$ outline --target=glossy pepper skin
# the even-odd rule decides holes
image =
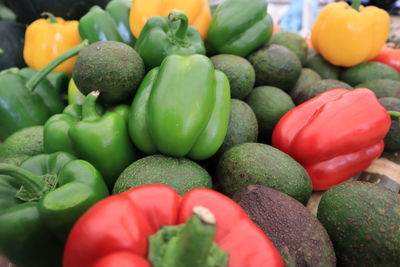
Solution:
[[[393,47],[389,45],[385,45],[378,54],[378,55],[371,60],[370,61],[383,63],[392,67],[398,71],[400,74],[400,49],[397,47]]]
[[[123,116],[116,112],[107,112],[103,115],[99,114],[96,108],[95,102],[98,96],[98,92],[93,92],[86,97],[82,107],[78,105],[71,105],[61,114],[57,114],[48,119],[44,127],[44,152],[51,153],[58,151],[65,151],[73,154],[93,164],[102,174],[108,186],[111,189],[122,170],[138,158],[138,154],[136,150],[133,146],[128,135],[127,124]]]
[[[109,13],[113,19],[116,24],[119,33],[124,43],[125,43],[133,47],[134,43],[135,43],[135,39],[130,29],[129,22],[129,18],[130,10],[132,2],[131,0],[111,0],[107,5],[105,9],[107,13]]]
[[[132,2],[132,6],[130,12],[130,27],[133,34],[137,39],[146,23],[151,17],[158,15],[161,16],[167,16],[171,10],[176,9],[183,11],[188,17],[190,25],[195,27],[200,33],[203,38],[206,38],[207,30],[211,21],[211,14],[209,5],[207,0],[154,0],[150,1],[146,0],[137,0]]]
[[[163,59],[167,56],[173,54],[185,55],[196,54],[200,54],[205,55],[205,48],[202,38],[197,30],[193,27],[188,25],[188,18],[184,12],[177,10],[172,10],[166,17],[158,16],[154,16],[148,20],[140,34],[135,45],[135,49],[141,56],[145,64],[146,69],[151,69],[160,65]]]
[[[231,199],[215,191],[207,189],[195,189],[180,197],[172,188],[162,185],[147,185],[131,189],[121,194],[112,196],[98,203],[83,216],[74,227],[68,238],[64,253],[63,261],[64,267],[109,266],[150,266],[147,260],[149,248],[148,237],[158,231],[163,225],[168,226],[185,223],[192,213],[194,207],[201,206],[209,209],[215,217],[216,223],[216,231],[214,239],[219,248],[228,253],[228,267],[283,266],[283,262],[279,253],[266,236],[249,218],[245,212]],[[126,265],[112,265],[115,261],[126,262]],[[189,256],[195,257],[196,253],[188,249]]]
[[[332,3],[324,7],[317,18],[313,26],[311,39],[314,49],[318,52],[328,61],[334,65],[349,67],[368,61],[377,55],[387,40],[390,30],[390,17],[386,11],[373,6],[364,7],[360,6],[360,0],[355,0],[351,7],[345,2]]]
[[[84,41],[83,43],[67,51],[51,62],[44,68],[32,76],[27,81],[25,77],[31,74],[20,75],[18,69],[12,69],[6,70],[0,73],[0,140],[4,140],[8,136],[14,132],[25,127],[37,125],[43,125],[50,116],[59,110],[59,100],[56,100],[56,96],[59,98],[53,91],[47,88],[43,88],[41,82],[47,74],[59,64],[65,60],[76,54],[88,44]]]
[[[213,15],[212,20],[207,35],[207,40],[213,49],[220,54],[232,54],[244,57],[253,51],[267,43],[272,35],[273,29],[273,22],[271,16],[267,12],[267,3],[263,0],[227,0],[218,6]]]
[[[170,55],[164,59],[161,66],[153,69],[144,78],[132,103],[128,123],[130,136],[136,147],[148,154],[154,154],[160,152],[167,155],[178,157],[186,156],[192,159],[199,160],[205,159],[213,155],[221,145],[226,135],[229,118],[230,106],[230,91],[229,82],[223,73],[214,69],[212,62],[206,56],[198,55],[181,56],[177,55]]]
[[[0,191],[7,193],[1,195],[0,206],[0,252],[18,266],[41,266],[61,266],[62,250],[68,234],[76,220],[91,206],[102,199],[108,196],[108,191],[100,173],[89,163],[82,160],[78,160],[73,156],[64,152],[60,152],[52,154],[43,154],[34,156],[24,161],[20,167],[8,164],[0,164]]]
[[[48,63],[69,49],[80,44],[81,40],[78,30],[78,21],[66,21],[59,17],[56,18],[50,14],[48,19],[39,19],[35,21],[27,27],[25,35],[25,40],[23,54],[24,60],[28,66],[36,70],[42,69]],[[72,57],[55,68],[55,70],[63,71],[69,74],[72,73],[73,66],[76,60],[76,57]]]
[[[340,89],[332,89],[294,108],[283,116],[274,129],[272,140],[273,146],[288,154],[305,167],[312,181],[314,190],[325,190],[348,179],[352,176],[365,169],[382,153],[384,147],[383,140],[391,125],[390,117],[384,107],[380,105],[374,93],[368,89],[359,88],[354,90]]]

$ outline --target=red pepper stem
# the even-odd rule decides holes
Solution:
[[[84,48],[88,45],[88,41],[84,40],[81,44],[70,49],[66,51],[62,54],[50,62],[43,68],[30,78],[26,84],[26,86],[30,91],[34,91],[35,87],[39,84],[41,80],[49,74],[52,70],[65,61],[70,58],[76,55]]]
[[[51,24],[55,23],[59,23],[58,22],[56,18],[52,13],[48,12],[42,12],[41,14],[42,18],[43,16],[47,16]]]
[[[358,11],[360,10],[361,0],[353,0],[352,3],[351,7],[357,11]]]
[[[391,117],[392,118],[400,120],[400,111],[388,111],[388,112]]]
[[[188,27],[188,18],[185,13],[179,10],[174,9],[174,10],[171,11],[168,16],[168,19],[172,22],[179,20],[180,20],[180,24],[174,35],[177,39],[184,40],[186,36]]]
[[[99,91],[92,91],[91,93],[87,95],[82,106],[82,120],[96,120],[100,118],[100,116],[96,108],[96,101],[100,93]]]
[[[14,178],[17,182],[23,186],[25,190],[29,192],[29,195],[34,196],[37,198],[41,198],[47,191],[48,187],[45,181],[38,176],[20,167],[10,164],[0,163],[0,174],[4,175],[8,175]]]

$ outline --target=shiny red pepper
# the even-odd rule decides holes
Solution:
[[[370,61],[379,62],[388,65],[395,69],[400,73],[400,48],[396,47],[392,47],[388,45],[385,45],[381,50],[377,56],[373,59]]]
[[[109,197],[99,202],[80,218],[71,231],[66,244],[63,261],[64,267],[87,267],[91,266],[102,267],[116,266],[120,267],[135,266],[150,266],[147,256],[149,248],[148,243],[149,236],[155,233],[164,225],[168,226],[185,223],[192,214],[192,210],[196,206],[206,207],[214,214],[216,222],[216,229],[214,240],[220,249],[228,253],[228,266],[233,267],[283,266],[283,262],[279,253],[266,236],[250,219],[240,206],[229,198],[215,191],[207,189],[194,189],[181,198],[172,188],[162,185],[146,185],[128,190],[121,194]]]
[[[311,178],[314,190],[324,190],[344,181],[368,167],[383,151],[383,139],[389,130],[391,122],[390,117],[384,107],[380,105],[374,93],[368,89],[359,88],[354,90],[340,89],[333,89],[323,93],[291,110],[282,117],[274,129],[272,140],[273,146],[288,154],[305,167]]]

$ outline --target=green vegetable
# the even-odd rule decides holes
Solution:
[[[96,100],[98,96],[98,92],[93,92],[87,96],[81,109],[79,105],[71,105],[67,107],[63,114],[57,114],[51,117],[46,123],[44,127],[44,148],[46,153],[50,153],[58,151],[65,151],[74,154],[80,158],[88,161],[96,167],[102,174],[109,187],[112,188],[116,180],[124,168],[138,158],[137,152],[130,142],[127,129],[126,122],[123,116],[115,112],[108,112],[101,116],[96,109]]]
[[[111,0],[107,5],[105,10],[110,14],[117,26],[117,29],[124,43],[129,44],[127,45],[133,46],[135,42],[135,39],[130,29],[129,22],[129,18],[130,10],[132,2],[131,0]]]
[[[135,50],[139,53],[143,60],[147,69],[151,69],[160,65],[163,59],[167,56],[173,54],[185,55],[198,54],[205,54],[205,47],[201,36],[197,29],[191,26],[188,26],[188,18],[185,13],[179,10],[172,10],[168,16],[154,16],[148,20],[140,34],[135,45]]]
[[[50,155],[44,154],[33,156],[22,163],[20,167],[8,164],[0,164],[0,190],[1,194],[0,201],[0,251],[9,259],[18,266],[61,266],[62,250],[67,236],[75,221],[91,206],[108,195],[108,191],[100,173],[88,162],[78,159],[67,153],[59,152]]]
[[[227,0],[218,6],[213,15],[212,20],[207,33],[207,42],[220,54],[232,54],[244,57],[256,49],[268,42],[272,34],[273,26],[273,22],[271,17],[267,12],[267,4],[265,0]]]
[[[229,120],[230,102],[230,91],[228,78],[221,72],[215,69],[210,59],[202,55],[192,55],[186,56],[172,55],[165,58],[160,67],[152,69],[144,78],[132,103],[130,112],[129,129],[130,135],[134,143],[139,149],[148,154],[155,154],[160,152],[171,156],[180,157],[187,156],[196,160],[206,159],[214,154],[221,145],[226,134]]]

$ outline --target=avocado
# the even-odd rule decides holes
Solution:
[[[116,194],[121,193],[131,188],[143,185],[152,184],[161,184],[169,186],[175,189],[180,196],[195,188],[211,188],[212,186],[211,178],[207,171],[195,162],[185,158],[174,158],[161,155],[151,155],[134,162],[125,169],[118,178],[114,186],[113,193]]]
[[[397,71],[393,68],[385,64],[377,62],[365,62],[352,67],[348,68],[341,72],[340,76],[340,80],[350,85],[351,86],[355,86],[362,83],[372,80],[380,79],[384,79],[399,80],[399,75]]]
[[[230,116],[227,133],[224,140],[222,145],[219,149],[216,154],[220,156],[227,150],[232,147],[238,144],[249,142],[256,142],[258,135],[258,129],[259,129],[256,116],[254,112],[249,105],[245,102],[241,100],[235,99],[231,99],[231,107]]]
[[[259,129],[259,136],[258,140],[267,141],[265,142],[269,143],[272,136],[273,129],[280,118],[295,106],[291,98],[287,93],[280,89],[275,87],[267,86],[261,86],[253,89],[253,90],[245,100],[248,105],[252,108],[256,115],[258,123]]]
[[[357,85],[355,88],[367,88],[371,90],[375,93],[378,98],[389,97],[395,97],[400,99],[400,81],[388,79],[374,79],[376,80],[371,80]]]
[[[227,77],[229,81],[231,90],[231,98],[244,99],[250,92],[253,88],[255,83],[255,72],[253,67],[248,60],[242,57],[236,55],[224,54],[220,54],[210,58],[213,63],[215,68],[223,72]]]
[[[320,80],[313,83],[311,86],[303,88],[301,91],[297,90],[297,94],[293,98],[294,102],[298,105],[326,91],[333,89],[340,88],[349,89],[349,90],[353,89],[352,87],[345,83],[341,81],[328,79],[323,79],[325,80]]]
[[[391,125],[389,131],[385,137],[384,140],[384,150],[387,152],[393,152],[400,151],[400,118],[392,118],[391,123]],[[385,98],[380,98],[378,99],[381,105],[385,107],[388,111],[396,111],[400,112],[400,100],[399,98],[389,97],[383,97]]]
[[[34,155],[40,154],[44,152],[43,143],[43,126],[33,126],[31,127],[24,128],[14,133],[8,137],[0,147],[0,163],[7,163],[16,165],[20,165],[24,160]]]
[[[308,50],[308,46],[306,41],[303,37],[296,33],[292,32],[285,31],[282,31],[274,33],[273,34],[269,42],[269,44],[273,44],[280,45],[284,46],[296,54],[303,66],[304,65],[305,65],[307,58]]]
[[[351,181],[330,188],[323,196],[319,204],[317,216],[320,221],[327,231],[332,241],[337,257],[338,266],[400,266],[400,195],[383,187],[368,183]]]
[[[254,223],[267,235],[274,245],[280,251],[286,266],[309,267],[307,266],[336,267],[336,258],[332,243],[326,231],[316,217],[307,210],[301,203],[289,196],[266,186],[258,185],[250,185],[243,188],[234,194],[233,198],[246,212]]]
[[[124,43],[113,41],[100,41],[92,44],[84,48],[79,54],[73,69],[72,78],[81,92],[86,95],[93,91],[100,91],[100,95],[99,99],[102,103],[111,104],[118,104],[124,102],[130,103],[132,98],[144,75],[145,71],[143,60],[133,48]]]
[[[318,73],[321,77],[323,79],[330,79],[337,80],[339,79],[340,67],[333,65],[327,61],[319,54],[314,50],[310,48],[305,66],[305,67],[313,70]]]
[[[294,87],[290,92],[290,95],[292,99],[296,99],[298,97],[299,93],[303,91],[303,90],[307,90],[312,84],[320,80],[321,80],[321,78],[319,74],[313,70],[308,68],[303,68],[301,72],[301,74]]]
[[[305,204],[310,196],[312,190],[312,186],[310,178],[307,172],[301,165],[288,155],[273,147],[265,144],[257,143],[242,143],[231,148],[223,154],[217,166],[217,178],[221,186],[223,192],[230,196],[243,187],[252,184],[258,184],[270,187],[286,194]]]
[[[285,91],[290,91],[293,87],[300,75],[302,67],[301,63],[296,54],[284,46],[271,44],[272,45],[266,45],[252,53],[248,57],[248,59],[255,69],[256,77],[256,86],[264,85],[277,87]]]

